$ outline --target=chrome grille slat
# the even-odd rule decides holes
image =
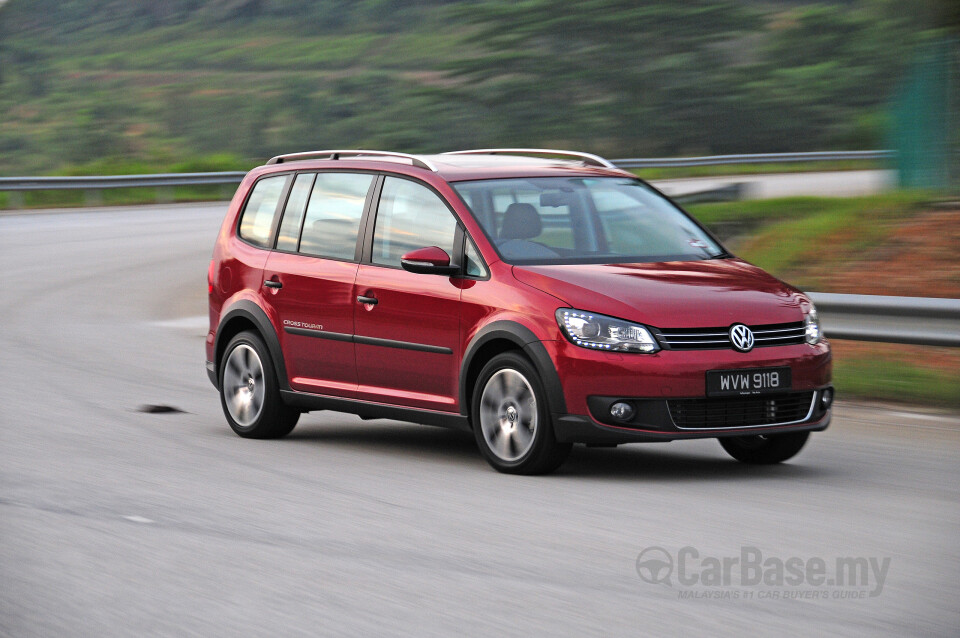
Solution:
[[[803,332],[803,327],[797,328],[786,328],[774,330],[764,330],[760,329],[754,330],[755,335],[766,335],[785,332],[794,332],[798,331]]]
[[[705,327],[701,328],[658,329],[658,338],[667,349],[676,350],[691,350],[732,348],[727,327]],[[755,347],[766,347],[804,343],[805,329],[803,322],[795,322],[783,324],[769,324],[748,326],[754,334],[755,342]]]

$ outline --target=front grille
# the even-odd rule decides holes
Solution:
[[[682,429],[703,429],[763,426],[790,423],[803,420],[810,411],[814,392],[798,392],[760,397],[742,397],[695,399],[671,399],[667,401],[670,414],[676,426]]]
[[[732,348],[729,333],[729,328],[717,327],[716,328],[662,329],[657,330],[662,345],[667,349],[678,350],[725,349]],[[754,334],[755,340],[754,347],[760,347],[784,345],[792,345],[804,343],[805,331],[804,322],[799,322],[748,326]]]

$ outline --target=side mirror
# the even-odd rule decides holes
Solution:
[[[407,271],[420,274],[432,274],[452,276],[460,274],[460,267],[450,265],[450,256],[443,250],[436,246],[432,246],[411,251],[401,256],[401,266]]]

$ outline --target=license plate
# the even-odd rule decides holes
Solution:
[[[708,397],[731,396],[749,396],[779,392],[789,390],[791,385],[791,367],[772,367],[770,368],[760,368],[710,371],[706,372],[706,393]]]

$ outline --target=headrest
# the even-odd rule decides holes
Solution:
[[[528,239],[539,236],[542,231],[542,222],[534,206],[526,203],[511,203],[505,212],[502,226],[499,235],[500,239]]]

